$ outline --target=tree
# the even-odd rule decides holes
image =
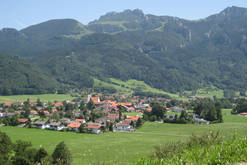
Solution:
[[[222,122],[223,122],[223,120],[221,112],[221,104],[217,99],[217,102],[213,101],[209,99],[205,99],[207,100],[203,100],[194,103],[194,113],[195,113],[204,119],[209,121]]]
[[[30,113],[30,108],[25,106],[24,109],[24,117],[27,118],[29,117]]]
[[[86,109],[84,101],[81,101],[80,106],[80,110],[82,111]]]
[[[38,97],[37,102],[37,106],[42,106],[42,103]]]
[[[119,111],[123,112],[127,111],[127,108],[123,106],[119,105],[116,107],[120,110]]]
[[[136,123],[136,127],[138,128],[142,125],[142,121],[141,118],[139,118]]]
[[[68,148],[67,147],[64,142],[60,142],[56,147],[52,155],[54,162],[55,163],[62,165],[70,165],[72,161],[72,157],[70,152]]]
[[[235,113],[238,113],[247,112],[247,102],[245,100],[241,100],[237,105],[235,109],[233,109],[234,114]]]
[[[28,98],[24,103],[24,105],[30,105],[30,99]]]
[[[214,121],[217,120],[217,116],[215,108],[210,108],[212,109],[208,109],[206,113],[205,119],[210,121]]]
[[[92,110],[95,108],[94,102],[91,100],[87,103],[87,106],[86,104],[87,109]]]
[[[109,131],[113,131],[113,123],[110,122],[109,129]]]
[[[216,108],[217,121],[218,120],[221,124],[223,122],[223,118],[221,109],[220,108]]]
[[[18,119],[18,115],[16,114],[14,115],[10,118],[8,118],[4,119],[3,123],[7,125],[13,126],[17,126],[19,124]]]
[[[44,111],[39,111],[38,113],[41,118],[45,118],[46,117]]]
[[[119,109],[119,121],[123,120],[122,119],[122,113]]]
[[[152,106],[152,110],[151,115],[155,115],[158,119],[163,119],[164,115],[164,109],[162,105],[158,103],[156,103]]]
[[[131,120],[130,124],[133,128],[135,125],[136,124],[132,121]]]
[[[6,133],[0,132],[0,164],[8,164],[9,158],[9,156],[13,147],[13,145],[10,139],[7,135]]]
[[[25,153],[26,149],[32,146],[32,144],[31,143],[26,141],[18,140],[14,146],[14,150],[17,156],[22,155]]]
[[[107,121],[106,123],[105,130],[105,131],[109,130],[110,124],[111,123]]]
[[[32,165],[32,162],[28,159],[25,157],[19,156],[15,156],[13,159],[13,164],[16,165]]]
[[[48,156],[48,155],[47,151],[43,148],[41,147],[37,152],[35,156],[35,161],[41,163],[44,158]]]
[[[86,125],[85,124],[81,124],[79,128],[79,132],[82,133],[86,133],[87,132]]]
[[[36,150],[34,149],[33,151],[32,148],[30,153],[30,148],[32,145],[30,142],[18,140],[14,146],[13,151],[14,149],[15,154],[13,158],[12,157],[13,161],[13,164],[20,165],[29,165],[33,164],[35,155],[36,154]]]

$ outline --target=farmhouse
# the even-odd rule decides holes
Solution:
[[[81,123],[77,123],[73,122],[74,123],[71,123],[67,126],[69,131],[72,131],[79,132],[79,128],[81,125]]]
[[[20,118],[18,119],[19,125],[17,126],[22,127],[23,127],[27,124],[28,120],[29,119]]]
[[[101,133],[101,128],[100,130],[101,126],[101,125],[97,123],[88,123],[88,126],[87,124],[86,128],[90,133],[97,134]]]
[[[127,112],[135,112],[135,108],[133,107],[129,107],[131,108],[127,108]]]
[[[58,107],[63,106],[63,103],[61,102],[55,102],[57,103],[53,103],[54,107]]]
[[[98,97],[91,97],[90,100],[95,104],[99,104],[100,102],[100,98]]]
[[[38,114],[38,112],[34,110],[31,110],[30,112],[30,116],[37,116]]]
[[[86,120],[84,119],[75,119],[75,121],[81,123],[82,124],[86,123]]]
[[[67,126],[67,125],[71,123],[71,120],[68,118],[63,118],[59,121],[61,122],[65,125]]]
[[[10,107],[12,104],[11,102],[6,101],[4,102],[0,102],[2,103],[6,106]]]

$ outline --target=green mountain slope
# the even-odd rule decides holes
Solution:
[[[13,57],[0,54],[0,59],[1,57],[0,64],[0,94],[4,95],[19,94],[27,94],[48,93],[54,93],[58,87],[58,83],[52,78],[47,75],[46,75],[38,68],[29,64],[22,60],[18,57]]]
[[[35,39],[39,39],[39,40],[43,39],[56,37],[64,35],[84,35],[90,33],[90,31],[83,25],[77,21],[72,19],[54,19],[56,20],[51,20],[35,25],[33,25],[31,26],[21,30],[20,32],[24,33],[25,34],[31,38]]]
[[[113,12],[105,15],[87,25],[82,25],[77,21],[69,19],[53,20],[29,27],[20,31],[12,29],[4,29],[0,31],[0,52],[5,52],[12,55],[18,55],[28,60],[39,67],[45,72],[51,75],[61,84],[74,88],[78,88],[93,87],[93,82],[94,78],[105,81],[110,78],[118,79],[125,81],[132,79],[143,81],[152,87],[170,92],[176,92],[188,90],[194,90],[210,86],[214,86],[220,89],[247,90],[247,21],[247,9],[236,7],[229,7],[221,12],[204,19],[194,21],[190,21],[174,17],[145,14],[140,10],[126,10],[119,13]]]

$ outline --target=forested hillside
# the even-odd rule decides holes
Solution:
[[[0,31],[0,52],[6,53],[23,58],[42,69],[46,73],[52,75],[58,82],[64,86],[74,88],[87,88],[93,86],[93,77],[104,81],[108,78],[114,78],[123,80],[134,79],[143,81],[153,87],[172,92],[177,92],[187,90],[192,90],[212,85],[222,89],[229,89],[238,91],[247,89],[246,83],[247,79],[247,9],[236,7],[229,7],[221,12],[204,19],[193,21],[186,20],[174,17],[164,16],[156,16],[149,14],[145,14],[140,10],[126,10],[120,13],[112,12],[105,15],[87,25],[83,25],[73,19],[52,20],[39,24],[31,26],[19,31],[12,29],[4,29]]]
[[[54,78],[50,77],[42,72],[38,67],[34,66],[31,65],[22,60],[18,57],[13,57],[5,55],[0,54],[0,78],[1,76],[0,83],[0,94],[6,95],[17,94],[27,94],[48,93],[55,93],[57,88],[59,88],[58,84]]]

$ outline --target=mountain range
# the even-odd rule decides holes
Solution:
[[[61,91],[73,88],[83,89],[84,88],[92,88],[94,83],[93,79],[96,78],[103,81],[109,81],[109,77],[125,81],[129,79],[134,79],[142,81],[155,88],[170,92],[179,92],[187,90],[193,90],[204,87],[210,86],[214,86],[220,89],[227,89],[239,91],[247,89],[247,13],[247,9],[233,6],[227,8],[219,13],[200,20],[188,20],[167,16],[157,16],[149,14],[144,14],[140,9],[130,10],[126,10],[122,12],[110,12],[91,22],[86,26],[77,21],[72,19],[62,19],[52,20],[28,27],[19,31],[11,28],[5,28],[0,31],[0,51],[1,57],[0,68],[0,94],[46,93],[51,93],[55,91]]]

